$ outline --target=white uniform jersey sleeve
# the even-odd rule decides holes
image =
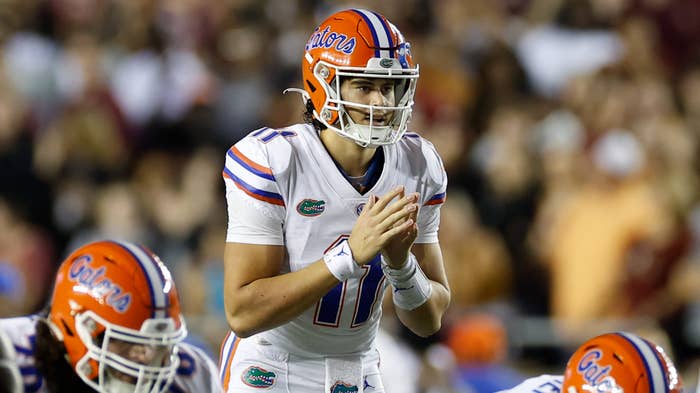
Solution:
[[[24,391],[22,379],[17,362],[16,352],[13,344],[9,336],[5,333],[3,329],[0,329],[0,380],[6,392],[19,393]]]
[[[177,374],[170,388],[170,392],[183,393],[220,393],[222,389],[217,366],[203,350],[186,343],[180,345],[179,353],[180,363]]]
[[[446,199],[447,177],[442,161],[433,144],[425,139],[419,137],[415,134],[408,133],[406,139],[415,143],[420,143],[421,155],[424,159],[426,177],[425,190],[421,198],[422,205],[417,218],[418,230],[418,234],[415,243],[433,243],[438,242],[438,233],[440,218],[440,208]]]
[[[280,245],[284,244],[283,225],[285,214],[284,199],[278,188],[278,184],[268,159],[268,152],[264,140],[260,138],[261,133],[271,129],[262,129],[253,132],[230,148],[227,153],[223,173],[226,190],[226,195],[228,211],[228,227],[226,241],[256,244],[263,244]]]
[[[518,385],[510,389],[501,391],[496,393],[560,393],[561,391],[563,380],[563,376],[559,375],[541,375],[541,376],[530,378]]]
[[[35,346],[36,329],[35,325],[38,318],[39,317],[35,315],[10,318],[0,319],[0,331],[2,331],[13,347],[15,354],[14,362],[21,375],[22,391],[38,393],[43,393],[47,392],[46,383],[36,367]]]

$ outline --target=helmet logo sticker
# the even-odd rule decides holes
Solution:
[[[328,25],[322,32],[318,27],[310,38],[305,47],[306,51],[316,48],[324,47],[325,48],[333,48],[341,53],[352,54],[356,46],[356,41],[355,37],[348,39],[347,35],[330,31],[330,27]]]
[[[609,365],[603,367],[596,361],[602,358],[603,354],[600,350],[591,350],[582,357],[577,366],[577,371],[583,378],[587,382],[597,391],[602,392],[615,392],[617,384],[614,378],[612,378],[609,374],[613,367]]]
[[[95,269],[90,266],[93,258],[89,255],[84,255],[77,258],[73,261],[69,271],[69,279],[80,284],[88,289],[90,295],[104,302],[118,312],[123,313],[129,309],[131,301],[131,293],[125,293],[121,287],[105,276],[106,270],[104,266]]]
[[[380,61],[380,66],[384,68],[391,68],[393,64],[393,63],[392,59],[384,58],[383,57]]]

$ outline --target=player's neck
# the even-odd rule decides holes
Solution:
[[[330,130],[325,130],[320,133],[320,138],[328,152],[339,166],[344,170],[347,175],[355,177],[364,175],[376,151],[376,148],[363,148],[353,141],[341,136]]]

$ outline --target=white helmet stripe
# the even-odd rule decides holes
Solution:
[[[388,49],[394,46],[393,41],[391,37],[389,28],[379,16],[373,12],[361,9],[355,9],[354,11],[360,14],[369,26],[371,31],[377,48],[387,48],[385,49],[375,50],[375,56],[383,58],[393,57],[393,52]]]
[[[166,282],[165,278],[162,274],[161,270],[156,264],[155,260],[146,252],[141,248],[133,243],[117,241],[117,243],[131,253],[139,263],[148,281],[151,297],[154,303],[154,309],[153,318],[163,318],[167,317],[168,298],[164,290]]]
[[[664,367],[655,351],[648,342],[636,336],[621,332],[616,334],[618,334],[628,340],[637,350],[645,366],[650,380],[649,383],[651,389],[650,393],[657,393],[668,392],[668,388],[665,373]]]

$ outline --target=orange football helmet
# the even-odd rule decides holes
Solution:
[[[405,132],[411,114],[416,83],[419,76],[419,69],[413,62],[410,46],[396,27],[383,16],[375,12],[361,9],[348,9],[333,14],[316,28],[306,44],[302,64],[303,90],[302,95],[313,104],[313,117],[327,127],[365,147],[373,147],[395,143]],[[341,77],[377,78],[394,80],[395,106],[371,106],[345,101],[340,95]],[[345,107],[354,107],[369,112],[370,125],[358,125],[346,113]],[[371,126],[375,111],[384,111],[392,114],[390,122],[384,126]]]
[[[162,392],[168,389],[179,364],[178,345],[188,334],[180,310],[178,296],[169,271],[157,256],[143,246],[125,242],[100,241],[85,245],[69,255],[59,268],[51,301],[48,322],[54,335],[64,344],[70,364],[83,381],[99,392],[127,391],[132,392]]]
[[[601,335],[591,339],[582,344],[568,361],[564,377],[562,392],[567,393],[587,392],[608,393],[683,393],[683,386],[680,376],[671,360],[662,348],[634,334],[623,332],[616,332]]]

